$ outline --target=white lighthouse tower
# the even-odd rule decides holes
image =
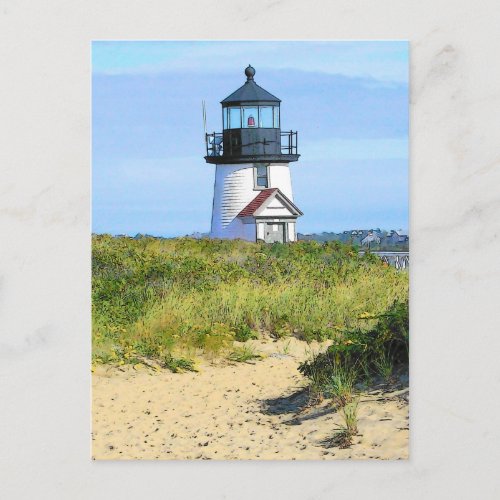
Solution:
[[[296,219],[303,214],[294,203],[289,164],[298,160],[297,147],[297,131],[282,132],[280,128],[280,100],[256,84],[254,80],[255,69],[249,65],[245,70],[247,80],[244,85],[222,101],[223,133],[206,134],[207,162],[216,165],[211,232],[211,238],[217,238],[286,243],[296,241]]]

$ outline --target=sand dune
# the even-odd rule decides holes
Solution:
[[[306,381],[297,370],[298,363],[320,346],[310,346],[294,339],[290,341],[253,341],[255,348],[267,357],[256,362],[219,365],[201,364],[199,373],[174,374],[166,370],[156,372],[146,367],[135,369],[129,366],[122,368],[98,366],[93,375],[93,459],[293,459],[408,459],[408,391],[401,387],[375,390],[361,395],[359,407],[359,435],[354,438],[354,444],[348,449],[329,447],[329,441],[342,418],[328,401],[313,407],[307,407]]]

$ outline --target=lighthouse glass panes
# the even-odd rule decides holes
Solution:
[[[269,106],[265,107],[266,106],[261,106],[260,109],[259,123],[259,127],[264,128],[273,128],[273,107]]]
[[[224,108],[222,109],[223,117],[223,129],[228,129],[228,108]]]
[[[241,128],[253,128],[257,127],[258,121],[258,108],[256,107],[243,107],[243,127]]]
[[[230,107],[229,110],[229,127],[227,128],[233,129],[237,129],[241,128],[241,108],[239,107]]]
[[[223,108],[223,127],[226,131],[228,129],[251,128],[280,128],[279,117],[279,106],[244,106],[242,107],[231,107]]]

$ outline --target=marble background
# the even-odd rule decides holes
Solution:
[[[312,499],[369,497],[373,499],[469,498],[498,499],[500,454],[499,405],[496,390],[500,381],[499,341],[500,107],[500,7],[495,0],[460,1],[426,0],[334,0],[172,1],[4,0],[0,3],[1,112],[0,173],[0,497],[10,499],[198,498],[203,499]],[[407,462],[250,463],[196,462],[94,463],[90,458],[90,39],[187,39],[191,38],[374,39],[407,39],[411,41],[411,309],[412,349],[411,460]]]

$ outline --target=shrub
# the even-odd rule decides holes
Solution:
[[[289,337],[292,333],[292,327],[286,317],[274,321],[271,330],[271,334],[273,338],[277,339],[281,339]]]
[[[373,327],[367,330],[359,328],[345,331],[340,335],[326,351],[299,365],[299,371],[309,378],[315,387],[320,386],[324,392],[339,373],[354,373],[354,378],[357,382],[364,371],[364,376],[383,371],[383,375],[390,376],[394,365],[408,364],[409,342],[409,325],[408,302],[394,302],[386,312],[374,317],[378,320]],[[365,319],[374,319],[373,316],[363,315]]]
[[[258,336],[257,334],[251,327],[244,323],[239,323],[235,328],[235,340],[241,342],[245,342],[252,339],[256,339]]]

